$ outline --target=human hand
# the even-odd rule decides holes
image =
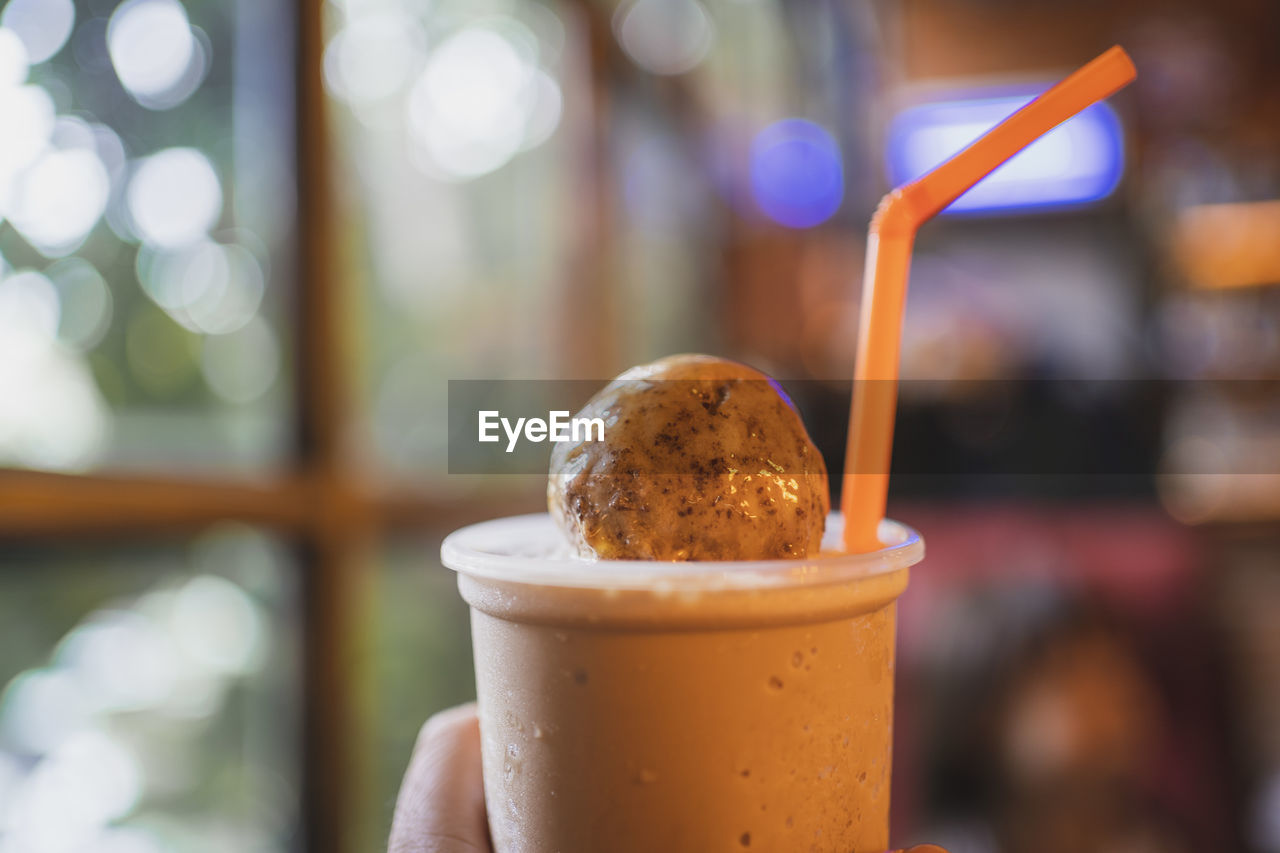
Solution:
[[[476,709],[473,703],[443,711],[430,718],[420,731],[396,803],[388,849],[390,853],[492,853],[485,812],[481,767],[480,739]]]

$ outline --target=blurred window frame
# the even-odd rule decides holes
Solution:
[[[177,471],[169,475],[100,472],[78,475],[0,468],[0,545],[66,541],[106,547],[121,540],[160,540],[231,519],[258,526],[291,542],[299,557],[302,643],[301,828],[299,848],[324,853],[358,848],[359,795],[369,764],[355,750],[360,687],[358,630],[370,599],[379,544],[388,535],[458,526],[508,507],[462,505],[420,490],[381,487],[367,475],[371,468],[353,446],[359,423],[355,413],[353,324],[347,308],[355,299],[336,271],[328,102],[322,79],[324,0],[294,0],[295,61],[292,85],[295,93],[297,275],[296,297],[289,307],[294,327],[292,367],[297,404],[292,411],[292,449],[283,468],[235,478]]]

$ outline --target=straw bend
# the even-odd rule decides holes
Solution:
[[[883,238],[911,238],[921,224],[933,215],[929,212],[928,195],[924,188],[917,182],[894,189],[883,197],[871,219],[870,232]]]
[[[1122,48],[1116,45],[1039,96],[932,171],[884,196],[870,225],[850,423],[843,482],[844,544],[849,552],[865,552],[881,547],[876,530],[885,510],[896,403],[901,332],[911,249],[918,228],[995,169],[1061,123],[1128,84],[1136,75],[1135,66]]]

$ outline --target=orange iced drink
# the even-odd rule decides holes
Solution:
[[[894,662],[895,601],[907,584],[908,568],[924,555],[916,532],[889,521],[879,531],[885,548],[853,556],[828,550],[805,559],[724,562],[588,561],[567,553],[562,537],[547,515],[500,519],[463,529],[445,540],[444,563],[458,571],[461,593],[471,607],[487,806],[496,853],[700,853],[750,850],[879,853],[887,849]],[[833,515],[823,545],[839,547],[841,521]]]
[[[825,528],[827,472],[785,395],[762,391],[758,371],[704,356],[674,356],[620,377],[586,406],[615,427],[614,440],[599,447],[559,448],[553,452],[548,515],[509,519],[464,529],[446,540],[442,552],[472,610],[487,808],[496,853],[700,853],[747,850],[879,853],[886,849],[891,750],[895,603],[924,548],[915,532],[884,519],[907,273],[916,228],[1049,129],[1133,80],[1135,67],[1118,46],[1085,65],[925,176],[886,195],[869,232],[862,315],[843,491],[848,531],[836,517]],[[673,488],[662,476],[686,474],[688,485]],[[656,378],[693,385],[657,385]]]

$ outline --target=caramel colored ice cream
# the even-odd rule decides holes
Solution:
[[[577,417],[600,418],[605,422],[604,440],[556,444],[552,457],[547,500],[552,517],[583,556],[606,559],[683,560],[737,560],[801,558],[818,553],[829,505],[826,465],[793,406],[770,377],[745,365],[707,355],[677,355],[626,371],[590,400]]]

